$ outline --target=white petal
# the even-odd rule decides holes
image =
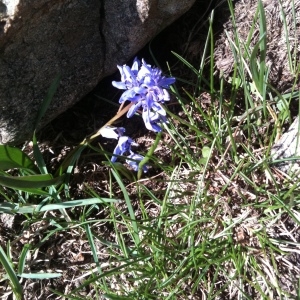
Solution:
[[[109,127],[107,126],[105,127],[100,130],[100,134],[104,137],[107,138],[118,139],[119,136],[118,135],[114,130],[118,128],[116,127]]]

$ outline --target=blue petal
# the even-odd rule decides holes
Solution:
[[[155,102],[152,107],[152,109],[160,115],[166,116],[164,115],[166,115],[166,111],[164,109],[159,103]]]
[[[113,153],[113,154],[117,155],[121,155],[121,150],[119,146],[117,145],[114,150]],[[111,162],[115,162],[117,160],[117,156],[112,156],[111,161]]]
[[[132,139],[127,136],[121,136],[118,141],[118,143],[114,150],[113,154],[114,154],[111,159],[112,162],[115,162],[117,159],[118,158],[114,155],[122,155],[126,152],[130,152],[131,150],[131,144],[135,144]]]
[[[135,98],[136,94],[136,92],[132,89],[128,89],[130,90],[125,91],[121,96],[119,100],[119,103],[121,103],[128,100],[131,101]]]
[[[143,67],[148,70],[149,73],[152,73],[152,68],[150,64],[147,64],[145,60],[143,58],[142,61],[142,67],[140,68],[144,68]]]
[[[163,123],[168,123],[168,118],[167,120],[166,116],[160,115],[160,122]]]
[[[129,89],[122,94],[119,100],[119,103],[121,103],[128,100],[129,101],[136,102],[143,99],[145,96],[147,91],[145,88],[141,87],[134,87],[130,89]]]
[[[137,77],[141,80],[146,76],[149,75],[151,75],[152,71],[152,69],[150,65],[148,65],[143,61],[142,65],[138,73]]]
[[[114,81],[112,81],[112,85],[117,88],[120,89],[127,89],[127,87],[125,83],[121,81],[120,82]]]
[[[139,87],[133,87],[132,89],[136,94],[145,95],[147,94],[148,90],[148,89],[142,86],[137,86]]]
[[[125,79],[125,75],[123,70],[123,66],[121,66],[117,65],[117,69],[118,68],[121,75],[121,81],[123,81],[124,83]]]
[[[132,71],[128,66],[124,66],[123,70],[125,75],[126,79],[127,80],[131,81],[136,79],[136,77],[134,73]]]
[[[158,82],[157,82],[159,86],[167,88],[170,87],[168,86],[172,84],[177,80],[173,77],[161,77]]]
[[[151,123],[155,123],[160,122],[165,123],[167,122],[167,118],[163,115],[161,115],[156,112],[151,111],[149,115],[150,121]]]
[[[143,80],[143,84],[144,84],[148,87],[152,87],[156,85],[156,84],[152,77],[148,75],[146,75]]]
[[[117,132],[119,137],[123,136],[123,135],[125,132],[126,131],[124,127],[117,127],[116,132]]]
[[[168,91],[165,89],[162,90],[163,96],[163,101],[169,101],[170,100],[170,96]]]
[[[100,130],[101,135],[106,138],[118,139],[118,138],[124,134],[125,130],[125,128],[121,127],[112,127],[106,126]]]
[[[122,155],[126,152],[130,150],[131,145],[133,142],[134,141],[130,138],[126,136],[123,136],[119,138],[118,145],[120,148]]]
[[[136,57],[135,56],[133,63],[131,70],[132,70],[135,75],[137,75],[139,68],[140,64],[140,60]]]
[[[131,152],[131,153],[128,157],[128,158],[133,159],[133,160],[126,160],[126,162],[135,170],[133,171],[138,171],[139,167],[138,165],[140,161],[144,159],[144,156]],[[146,173],[148,170],[148,168],[145,164],[143,167],[143,171]],[[135,160],[137,161],[132,161]]]
[[[156,132],[161,132],[162,130],[162,128],[158,125],[156,123],[157,120],[159,120],[156,115],[158,115],[147,110],[145,108],[142,115],[146,128],[149,130]]]
[[[150,110],[152,107],[154,103],[154,99],[153,94],[151,91],[149,91],[145,98],[145,105],[148,110]]]
[[[142,105],[142,101],[137,102],[134,106],[133,104],[127,113],[127,118],[131,118]]]

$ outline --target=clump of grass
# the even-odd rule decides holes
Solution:
[[[271,165],[270,150],[287,116],[287,105],[275,106],[280,103],[288,103],[295,94],[282,95],[269,85],[266,58],[266,21],[263,6],[259,1],[257,16],[260,28],[260,37],[254,48],[248,43],[242,44],[237,33],[230,41],[235,60],[231,82],[214,78],[213,12],[210,19],[204,54],[199,66],[193,66],[179,55],[174,55],[195,74],[183,91],[173,90],[173,96],[181,108],[167,107],[170,122],[164,125],[164,131],[156,140],[156,147],[144,150],[151,168],[149,177],[136,178],[136,174],[127,172],[118,164],[106,164],[100,170],[105,173],[101,182],[107,188],[105,197],[86,183],[84,189],[89,198],[73,200],[70,190],[72,173],[84,150],[81,146],[68,156],[54,178],[48,171],[35,137],[33,141],[33,159],[13,147],[3,146],[0,155],[2,187],[0,191],[5,202],[0,204],[0,211],[7,214],[23,216],[20,235],[6,244],[6,249],[0,248],[0,260],[3,266],[2,279],[11,286],[4,293],[12,293],[18,298],[29,294],[33,286],[45,297],[73,299],[287,299],[299,297],[299,246],[300,200],[298,195],[299,179],[290,182]],[[102,160],[107,153],[99,146],[88,145]],[[208,65],[210,77],[205,79],[202,72]],[[19,170],[12,176],[5,170],[13,168]]]

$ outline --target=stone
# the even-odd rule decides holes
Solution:
[[[189,9],[196,0],[128,0],[124,1],[114,0],[0,0],[0,144],[18,144],[31,137],[40,106],[51,84],[58,75],[60,75],[60,84],[47,112],[39,125],[39,129],[74,104],[93,89],[102,78],[113,73],[116,69],[117,64],[124,64],[131,58],[152,38],[163,29],[174,21]]]
[[[300,159],[299,161],[300,153],[300,140],[299,123],[299,119],[297,116],[289,128],[272,147],[271,152],[272,161],[276,168],[280,169],[281,171],[290,175],[295,178],[299,178],[300,170]]]

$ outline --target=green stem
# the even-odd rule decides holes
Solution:
[[[61,174],[68,168],[70,164],[73,159],[74,154],[78,157],[85,148],[90,143],[97,137],[101,135],[101,130],[107,126],[111,125],[118,119],[124,115],[130,108],[133,104],[134,103],[130,103],[129,105],[117,112],[117,114],[92,135],[86,138],[74,149],[69,153],[62,163],[60,167],[57,172],[57,175]]]
[[[107,126],[111,125],[118,119],[126,113],[127,113],[130,108],[134,103],[131,102],[131,103],[121,110],[117,112],[117,114],[111,119],[106,123],[97,131],[89,137],[83,140],[80,144],[81,145],[86,145],[92,141],[94,139],[100,135],[101,135],[101,130]]]
[[[140,179],[142,175],[142,171],[143,167],[150,159],[157,147],[162,135],[162,132],[159,132],[156,137],[156,139],[154,143],[147,153],[143,160],[140,161],[139,166],[138,172],[137,176],[138,180]]]

